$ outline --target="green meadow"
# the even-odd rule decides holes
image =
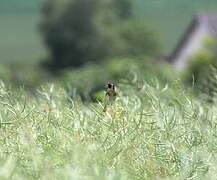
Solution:
[[[203,98],[197,98],[178,80],[173,80],[167,83],[160,83],[159,79],[163,78],[165,74],[160,74],[149,79],[147,75],[151,73],[144,74],[144,70],[141,64],[131,64],[129,73],[125,73],[116,84],[118,88],[118,95],[115,101],[105,109],[105,104],[103,88],[101,98],[94,102],[82,102],[77,90],[72,81],[66,81],[67,86],[57,83],[51,83],[36,90],[34,95],[26,93],[22,88],[15,91],[1,82],[0,91],[0,179],[62,179],[85,180],[129,180],[160,179],[215,179],[217,175],[217,142],[216,138],[217,126],[217,106],[206,103]],[[77,78],[79,85],[83,86],[86,91],[107,71],[96,66],[82,69],[71,74],[72,80]],[[94,73],[95,79],[90,78]]]

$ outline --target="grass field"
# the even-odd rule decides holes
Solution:
[[[161,85],[156,82],[154,86],[142,81],[138,81],[137,78],[123,80],[118,84],[119,94],[115,102],[107,108],[107,112],[103,112],[103,103],[82,103],[77,95],[69,96],[64,89],[60,88],[57,84],[51,84],[38,89],[35,97],[30,96],[21,89],[17,91],[8,89],[4,84],[0,84],[0,156],[0,179],[46,179],[103,180],[170,179],[215,179],[217,174],[217,143],[216,139],[217,125],[216,106],[212,106],[199,99],[195,99],[177,80],[167,84]]]

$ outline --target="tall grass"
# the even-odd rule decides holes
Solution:
[[[216,136],[217,128],[217,109],[195,98],[176,81],[168,85],[150,85],[142,81],[138,82],[135,78],[118,85],[119,93],[115,103],[104,112],[101,103],[82,103],[79,97],[70,98],[62,88],[52,85],[38,89],[36,97],[30,97],[22,89],[15,91],[8,89],[1,82],[0,92],[0,179],[64,179],[99,180],[106,179],[110,180],[141,179],[215,179],[217,172],[216,154],[217,150],[217,140]]]

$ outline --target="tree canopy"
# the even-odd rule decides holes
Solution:
[[[127,0],[54,0],[47,0],[43,9],[43,16],[40,27],[47,46],[50,52],[50,58],[49,65],[54,69],[59,69],[72,66],[77,67],[88,62],[95,62],[100,61],[109,57],[118,56],[139,55],[144,54],[148,55],[155,51],[157,46],[157,41],[152,32],[148,30],[143,24],[136,24],[133,15],[133,5],[131,1]]]

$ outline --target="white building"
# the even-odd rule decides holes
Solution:
[[[217,37],[217,15],[197,15],[199,16],[195,16],[187,29],[183,36],[180,40],[172,53],[169,57],[169,61],[174,65],[177,70],[181,70],[185,68],[187,66],[188,62],[188,61],[192,56],[193,55],[198,52],[203,48],[204,39],[207,37]]]

